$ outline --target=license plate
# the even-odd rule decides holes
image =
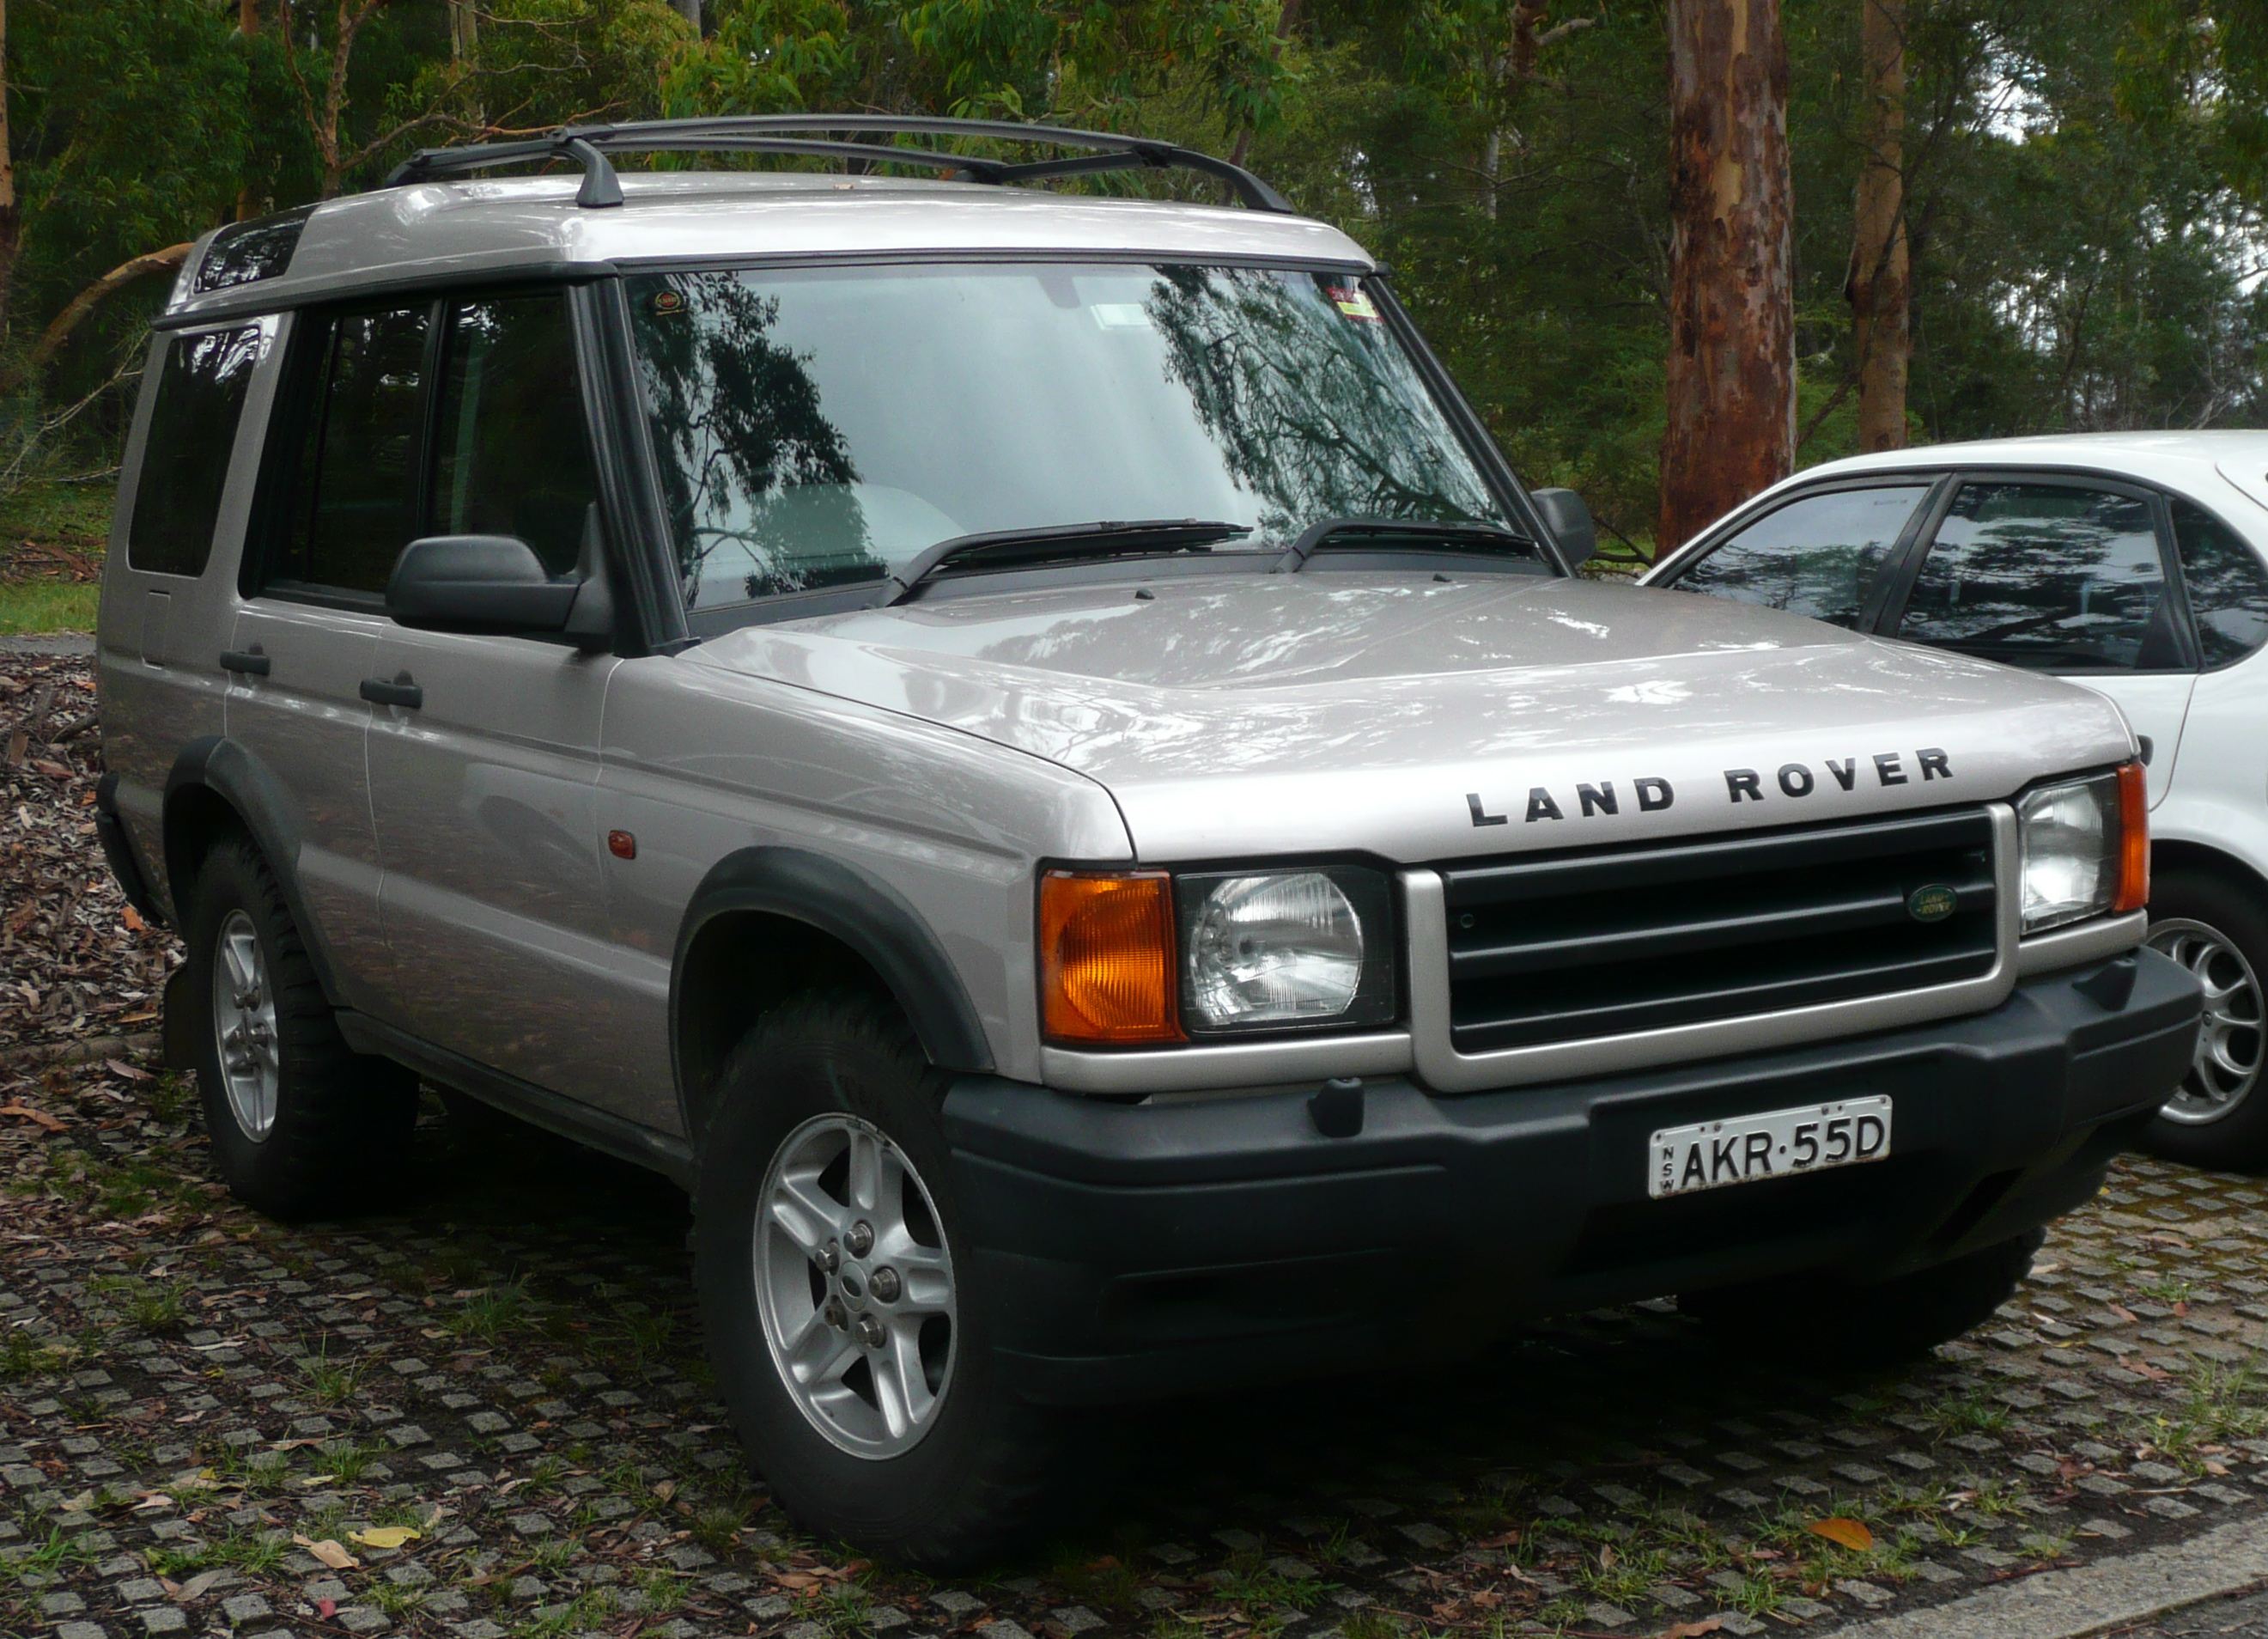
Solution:
[[[1889,1154],[1892,1104],[1888,1096],[1876,1096],[1751,1115],[1656,1131],[1650,1141],[1649,1194],[1658,1199],[1716,1187],[1797,1175],[1885,1158]]]

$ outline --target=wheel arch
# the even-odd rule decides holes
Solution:
[[[915,908],[892,886],[857,867],[806,850],[777,845],[740,849],[713,866],[692,897],[682,919],[671,970],[669,1021],[673,1069],[688,1138],[697,1147],[713,1113],[717,1085],[725,1060],[746,1030],[786,998],[822,986],[865,990],[890,1000],[906,1016],[931,1063],[948,1071],[990,1072],[995,1065],[980,1019],[942,945]]]
[[[2251,897],[2256,904],[2268,912],[2268,877],[2237,856],[2210,845],[2185,839],[2155,839],[2151,845],[2151,862],[2154,881],[2161,872],[2182,869],[2208,872],[2230,881]]]
[[[178,755],[166,782],[162,813],[163,851],[168,897],[174,906],[176,925],[186,936],[198,869],[213,845],[232,830],[243,832],[266,860],[301,936],[326,999],[335,1007],[342,1006],[329,949],[320,925],[309,914],[298,882],[298,831],[285,789],[271,772],[239,742],[217,735],[190,742]]]

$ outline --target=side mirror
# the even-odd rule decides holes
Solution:
[[[1543,488],[1530,491],[1530,498],[1556,540],[1571,570],[1594,556],[1597,550],[1595,524],[1585,501],[1576,491],[1565,488]]]
[[[419,538],[404,549],[391,575],[385,599],[388,614],[401,624],[415,629],[496,633],[560,632],[565,630],[583,586],[578,581],[552,581],[533,550],[517,536],[445,535]]]

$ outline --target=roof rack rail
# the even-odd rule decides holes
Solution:
[[[421,150],[398,166],[383,184],[389,187],[503,165],[567,159],[581,166],[584,178],[576,202],[586,209],[621,205],[623,196],[608,154],[666,151],[755,152],[844,159],[859,170],[887,164],[910,165],[998,185],[1130,169],[1185,168],[1226,181],[1247,208],[1292,214],[1291,202],[1241,166],[1177,144],[1129,136],[1007,121],[848,114],[714,117],[563,127],[535,138]],[[1018,162],[855,138],[859,136],[926,135],[1035,144],[1090,151],[1071,158]]]

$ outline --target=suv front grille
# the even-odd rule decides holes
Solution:
[[[1982,809],[1444,868],[1452,1045],[1459,1054],[1606,1037],[1906,991],[1979,978],[1994,968],[1998,923],[1991,817]],[[1954,890],[1955,909],[1939,920],[1920,921],[1908,909],[1914,890],[1934,886]]]

